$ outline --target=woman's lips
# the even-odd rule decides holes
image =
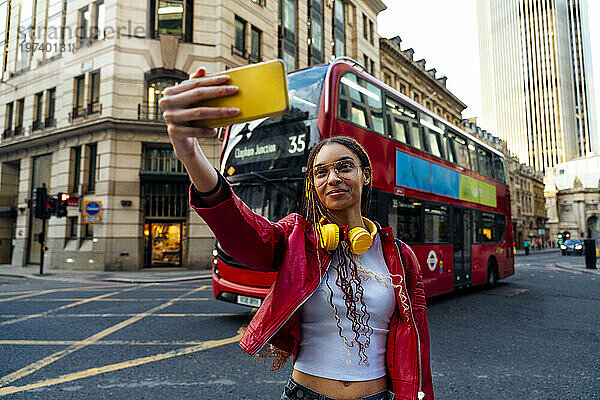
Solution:
[[[336,197],[340,197],[349,192],[345,190],[333,190],[329,192],[328,191],[327,196]]]

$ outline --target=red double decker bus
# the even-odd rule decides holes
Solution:
[[[365,147],[373,163],[373,191],[369,217],[393,228],[394,234],[413,248],[420,262],[427,296],[431,297],[469,286],[485,284],[495,285],[496,281],[514,274],[510,201],[503,154],[423,107],[370,75],[355,61],[343,57],[327,65],[314,66],[288,74],[288,84],[291,112],[283,116],[263,119],[231,126],[226,132],[221,155],[221,170],[239,196],[256,212],[274,221],[300,209],[306,161],[310,148],[324,138],[341,135],[353,137]],[[250,306],[259,306],[274,280],[276,274],[252,271],[229,257],[216,243],[213,270],[213,289],[215,298]]]

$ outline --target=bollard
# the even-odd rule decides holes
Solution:
[[[591,239],[585,239],[584,242],[585,255],[586,269],[596,269],[596,253],[595,240]]]

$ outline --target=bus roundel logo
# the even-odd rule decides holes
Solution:
[[[437,256],[434,250],[431,250],[428,255],[427,258],[427,263],[429,270],[433,272],[436,269],[438,260]]]
[[[86,204],[85,209],[87,214],[93,216],[99,213],[100,209],[100,207],[99,203],[95,202],[90,202]]]

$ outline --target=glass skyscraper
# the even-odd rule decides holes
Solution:
[[[544,171],[559,163],[600,151],[596,126],[587,8],[585,0],[478,0],[479,49],[480,53],[482,102],[482,114],[479,124],[505,140],[509,149],[523,162],[540,171]]]

